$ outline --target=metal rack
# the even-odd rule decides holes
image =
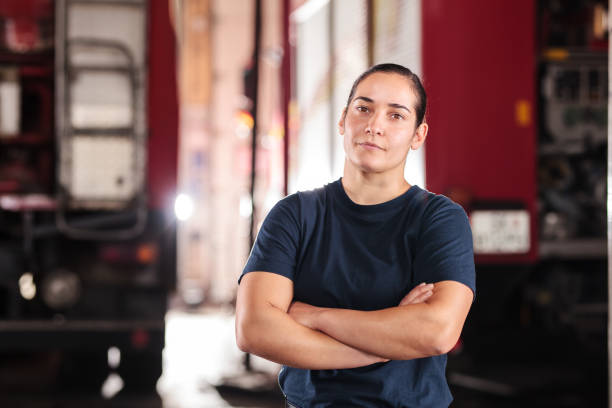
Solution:
[[[74,238],[91,239],[126,239],[141,233],[146,223],[147,214],[145,186],[147,128],[145,123],[146,69],[146,24],[147,2],[140,0],[109,1],[95,0],[59,0],[56,6],[56,139],[58,155],[58,180],[56,222],[62,232]],[[82,228],[70,213],[76,210],[94,213],[102,219],[120,212],[132,214],[131,222],[119,226],[110,223],[102,228]]]

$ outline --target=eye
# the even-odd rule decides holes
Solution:
[[[360,112],[368,112],[369,110],[370,109],[366,106],[361,105],[357,106],[356,105],[356,110]]]
[[[397,113],[393,113],[390,115],[392,119],[397,120],[405,119],[404,118],[404,116],[400,115],[402,114]]]

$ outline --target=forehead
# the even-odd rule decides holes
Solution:
[[[394,103],[413,107],[416,106],[417,97],[414,91],[413,85],[411,80],[400,74],[384,72],[375,72],[361,81],[355,90],[353,97],[353,101],[359,96],[370,98],[376,103],[392,104]]]
[[[354,98],[360,96],[370,98],[375,102],[390,103],[397,103],[405,105],[415,106],[416,102],[416,95],[414,91],[412,81],[406,77],[396,73],[392,73],[376,72],[363,79],[358,85],[355,91]]]

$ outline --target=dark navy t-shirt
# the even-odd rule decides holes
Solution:
[[[475,277],[471,230],[466,214],[461,207],[442,195],[436,195],[415,186],[395,199],[377,205],[358,205],[346,195],[340,179],[319,189],[293,194],[278,202],[265,219],[241,277],[252,271],[263,271],[281,274],[294,282],[294,299],[316,306],[362,310],[376,310],[396,306],[409,291],[421,282],[458,281],[475,290]],[[284,366],[279,375],[279,383],[289,402],[301,408],[316,407],[447,407],[452,400],[445,376],[446,355],[411,360],[395,360],[352,369],[322,370],[306,370]]]

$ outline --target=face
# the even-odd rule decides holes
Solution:
[[[339,122],[339,132],[344,138],[344,147],[348,164],[368,173],[382,173],[394,170],[403,174],[406,157],[410,149],[416,150],[422,145],[427,134],[427,125],[423,123],[417,127],[415,107],[417,100],[410,80],[398,74],[377,72],[368,76],[357,86],[354,96]]]

